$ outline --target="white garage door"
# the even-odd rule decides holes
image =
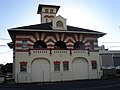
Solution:
[[[48,60],[46,59],[37,59],[33,61],[32,66],[32,82],[43,82],[50,81],[50,64]]]
[[[81,58],[78,58],[74,60],[73,63],[73,79],[75,80],[84,79],[88,79],[88,64],[86,60]]]

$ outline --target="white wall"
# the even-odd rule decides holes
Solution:
[[[88,60],[89,74],[89,79],[96,79],[101,77],[99,73],[100,71],[99,57],[99,53],[97,52],[90,52],[90,55],[88,55],[88,51],[86,51],[83,53],[84,52],[80,53],[74,53],[73,51],[71,57],[69,51],[70,50],[66,51],[69,53],[53,53],[53,50],[51,56],[50,53],[49,49],[47,53],[33,53],[32,49],[31,51],[31,55],[29,56],[28,52],[16,52],[16,57],[15,61],[16,59],[15,68],[15,81],[20,83],[20,82],[24,83],[29,82],[31,82],[31,62],[36,58],[42,58],[40,57],[44,58],[43,57],[49,60],[50,62],[51,72],[50,70],[51,75],[50,80],[53,81],[58,81],[73,80],[72,73],[72,63],[73,59],[75,59],[77,57],[83,57],[87,59]],[[66,61],[64,60],[69,60],[69,71],[63,71],[62,63],[60,63],[61,65],[60,70],[61,68],[61,71],[55,72],[54,70],[54,66],[53,62],[56,61]],[[27,67],[27,72],[20,72],[20,62],[22,62],[23,61],[28,62]],[[92,71],[91,63],[92,60],[97,60],[98,68],[99,69],[93,70]]]

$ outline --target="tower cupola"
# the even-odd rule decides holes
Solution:
[[[60,7],[60,6],[53,5],[49,5],[39,4],[37,14],[41,14],[41,23],[44,23],[51,22],[53,18],[55,18],[58,11]]]

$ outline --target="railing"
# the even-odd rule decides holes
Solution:
[[[33,53],[48,53],[49,50],[32,50]]]
[[[69,53],[71,51],[67,50],[52,50],[52,53]]]
[[[50,54],[51,55],[56,53],[57,54],[61,53],[66,54],[68,54],[69,52],[70,55],[75,54],[81,54],[79,53],[84,54],[89,54],[89,50],[85,50],[71,49],[66,49],[68,50],[62,49],[33,49],[29,50],[29,55],[32,54]]]
[[[87,53],[89,51],[87,50],[72,50],[72,53]]]

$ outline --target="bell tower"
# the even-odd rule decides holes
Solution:
[[[53,18],[55,18],[58,11],[60,7],[60,6],[53,5],[49,5],[39,4],[37,14],[41,14],[41,23],[44,23],[51,22]]]

